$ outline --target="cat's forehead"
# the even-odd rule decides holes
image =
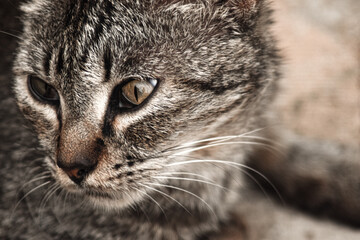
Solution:
[[[146,32],[151,29],[150,24],[151,24],[148,16],[142,7],[134,3],[123,4],[127,1],[122,2],[102,1],[55,1],[35,0],[33,4],[25,4],[22,8],[25,12],[25,28],[26,32],[40,38],[41,42],[46,43],[54,47],[61,44],[68,47],[75,46],[78,48],[91,48],[88,42],[100,44],[110,36],[117,38],[117,44],[124,44],[130,41],[134,41],[149,34]]]
[[[66,88],[55,84],[65,84],[69,89],[78,88],[80,93],[95,87],[90,83],[98,84],[108,80],[113,81],[135,75],[141,75],[147,77],[158,77],[170,81],[175,78],[178,82],[198,82],[198,85],[208,89],[210,79],[215,86],[210,89],[219,89],[225,84],[221,77],[224,72],[232,70],[226,68],[238,58],[237,63],[241,65],[246,55],[247,62],[251,63],[253,48],[247,47],[247,55],[242,54],[249,38],[242,38],[242,31],[250,29],[241,27],[229,9],[238,5],[211,5],[209,1],[149,1],[113,1],[109,0],[89,1],[62,0],[58,1],[42,0],[34,0],[31,4],[27,4],[22,7],[25,12],[25,28],[24,41],[21,46],[22,50],[18,56],[18,68],[28,65],[35,69],[41,78],[47,78],[52,85],[66,92]],[[227,77],[226,81],[236,82]],[[212,75],[219,73],[220,77]]]
[[[147,1],[142,2],[134,1],[114,1],[108,0],[88,1],[64,0],[60,1],[38,0],[32,0],[34,1],[23,5],[22,9],[25,13],[25,24],[29,26],[24,30],[32,29],[31,33],[40,37],[47,37],[53,44],[62,42],[68,40],[73,40],[66,43],[70,45],[78,43],[84,44],[85,40],[90,38],[93,42],[101,43],[101,39],[111,36],[117,38],[117,44],[125,44],[137,41],[146,40],[150,41],[155,36],[166,32],[163,28],[170,32],[172,27],[177,28],[174,18],[164,13],[168,12],[158,9],[154,9],[152,4],[146,4]]]
[[[168,48],[175,39],[181,42],[181,27],[174,23],[172,18],[162,14],[151,13],[145,9],[145,6],[135,1],[57,1],[35,0],[33,4],[27,4],[23,6],[26,18],[25,34],[24,38],[30,39],[30,48],[34,48],[28,54],[41,56],[39,60],[34,58],[32,62],[51,62],[53,66],[46,63],[44,69],[47,76],[50,68],[53,67],[56,75],[68,70],[73,70],[72,77],[81,71],[91,69],[97,71],[96,66],[112,62],[112,58],[116,58],[118,65],[124,64],[128,71],[137,64],[141,62],[142,57],[149,56],[148,51],[156,52],[155,48],[165,42]],[[172,31],[171,27],[178,31]],[[169,37],[174,40],[169,41]]]

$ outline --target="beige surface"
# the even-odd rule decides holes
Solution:
[[[289,208],[280,206],[265,198],[254,196],[252,201],[244,202],[239,211],[243,217],[246,215],[249,234],[248,240],[360,240],[360,229],[352,229],[346,226],[343,226],[333,222],[314,218]],[[242,239],[234,236],[233,240],[240,240]]]
[[[277,104],[280,115],[288,127],[299,133],[314,137],[339,141],[356,145],[360,148],[360,38],[360,0],[276,0],[274,4],[276,11],[275,18],[277,22],[274,29],[285,59],[284,76],[282,83],[282,91],[278,98]]]
[[[274,27],[274,31],[278,39],[282,54],[285,58],[284,75],[281,84],[282,90],[276,101],[276,107],[284,124],[290,129],[300,134],[315,138],[331,140],[353,145],[360,150],[360,5],[360,0],[274,0],[276,23]],[[248,201],[244,201],[237,211],[243,218],[249,234],[249,239],[268,240],[360,240],[360,230],[347,227],[327,220],[317,219],[293,209],[275,204],[262,196],[249,194],[245,197]],[[238,240],[243,239],[233,231],[221,240]],[[355,161],[360,161],[360,156],[355,156]]]

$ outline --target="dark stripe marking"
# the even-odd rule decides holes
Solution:
[[[99,39],[101,35],[104,31],[105,25],[105,17],[106,16],[102,15],[99,17],[99,21],[94,30],[94,40],[93,38],[92,42],[97,42]]]
[[[61,111],[61,107],[60,103],[58,107],[57,105],[57,110],[56,114],[57,112],[57,117],[59,124],[59,132],[61,132],[62,126],[62,116]]]
[[[44,71],[47,77],[48,76],[50,75],[49,71],[50,73],[50,61],[52,56],[51,52],[47,51],[46,50],[46,55],[44,60],[43,63]]]
[[[111,75],[112,63],[112,59],[111,52],[109,47],[107,47],[104,53],[104,65],[105,73],[104,82],[108,82],[110,79]]]
[[[64,48],[62,45],[59,50],[58,56],[58,60],[56,66],[57,73],[60,74],[62,72],[64,65],[63,67],[64,63]]]

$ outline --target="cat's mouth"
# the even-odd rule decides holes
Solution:
[[[114,199],[114,195],[112,195],[106,192],[102,192],[91,190],[86,190],[82,192],[84,193],[84,194],[89,197],[103,199],[101,198],[108,199]]]
[[[118,192],[110,193],[102,191],[92,190],[83,190],[80,194],[85,198],[87,202],[91,204],[93,207],[98,208],[109,211],[114,210],[118,210],[126,208],[133,204],[140,199],[138,195],[129,193],[125,194],[124,192]]]

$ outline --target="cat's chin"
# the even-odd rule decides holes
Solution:
[[[106,193],[90,191],[82,191],[80,194],[82,199],[88,204],[92,207],[106,211],[122,210],[127,208],[131,206],[141,199],[141,197],[137,195],[133,195],[121,193]]]
[[[114,199],[98,197],[91,196],[87,196],[88,202],[93,208],[96,208],[107,211],[120,210],[124,209],[130,206],[134,202],[129,199],[124,198],[122,199]]]

